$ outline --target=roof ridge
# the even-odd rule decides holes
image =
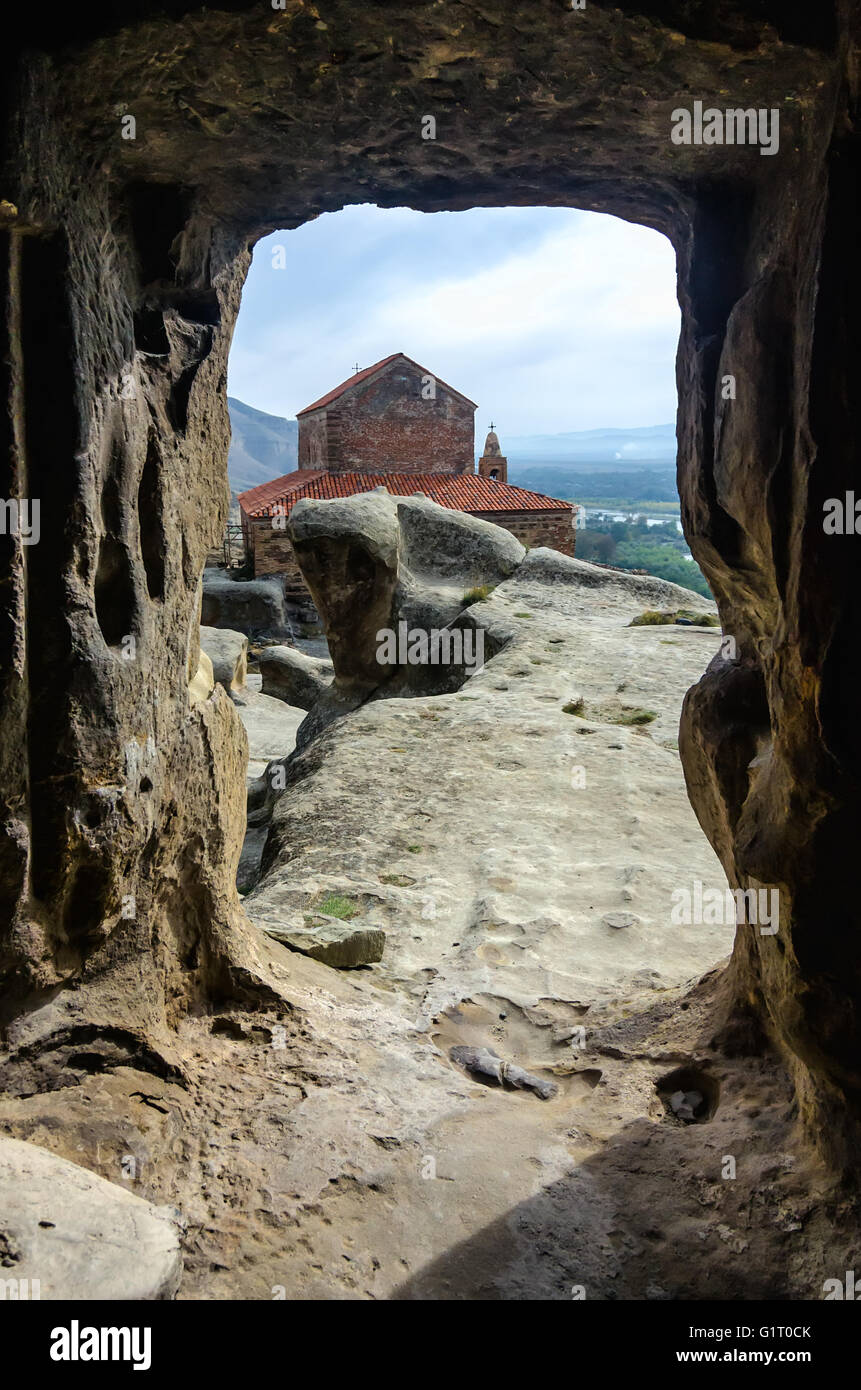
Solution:
[[[382,359],[369,367],[362,369],[345,380],[308,406],[297,412],[296,419],[330,404],[351,389],[377,372],[400,358],[409,363],[423,373],[432,377],[435,382],[464,401],[474,409],[478,408],[476,403],[434,373],[430,373],[427,369],[401,350]]]

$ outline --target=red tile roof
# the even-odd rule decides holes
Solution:
[[[434,375],[399,351],[387,357],[369,367],[362,369],[307,407],[297,412],[297,418],[327,406],[348,390],[395,361],[402,360],[410,363],[426,376]],[[477,409],[476,404],[439,378],[434,376],[436,383],[459,397]]]
[[[296,501],[303,497],[318,499],[345,498],[383,486],[394,496],[408,496],[421,493],[444,507],[471,513],[488,514],[511,511],[544,511],[554,509],[575,510],[572,503],[478,475],[433,473],[396,473],[372,474],[357,472],[333,473],[317,470],[302,470],[284,476],[240,494],[239,503],[246,517],[264,517],[279,514],[273,511],[275,504],[288,515]]]
[[[277,502],[282,502],[288,496],[312,480],[323,476],[323,470],[297,470],[279,477],[239,494],[238,499],[243,510],[248,515],[266,515],[268,505]]]

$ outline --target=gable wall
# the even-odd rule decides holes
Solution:
[[[409,363],[396,363],[374,380],[346,394],[327,409],[326,434],[330,472],[440,472],[457,474],[474,471],[474,408],[437,381],[435,399],[422,398],[423,374]]]

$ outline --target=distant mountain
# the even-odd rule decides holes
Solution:
[[[298,461],[298,420],[274,416],[255,409],[228,395],[228,402],[232,434],[228,459],[229,488],[235,493],[240,493],[296,469]]]
[[[537,477],[541,475],[541,489],[553,494],[573,472],[610,470],[624,472],[654,468],[655,463],[674,468],[676,452],[675,425],[666,425],[629,429],[608,428],[555,434],[502,437],[503,451],[509,459],[509,477],[528,486],[538,486]],[[235,398],[228,397],[232,434],[228,462],[230,488],[236,494],[298,468],[298,422],[254,409]],[[664,493],[651,491],[650,500],[658,500]]]
[[[581,464],[591,467],[609,466],[619,470],[642,467],[644,463],[659,461],[674,465],[676,454],[675,424],[628,429],[609,428],[545,435],[501,436],[504,455],[521,469],[556,464],[571,466]]]

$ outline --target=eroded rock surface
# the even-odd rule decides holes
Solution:
[[[292,949],[337,969],[351,969],[376,963],[382,958],[386,936],[379,928],[363,926],[356,927],[329,917],[315,923],[311,912],[306,920],[311,924],[305,927],[279,927],[269,923],[264,928],[273,939],[282,941]]]
[[[130,1191],[44,1149],[0,1134],[0,1270],[4,1279],[28,1281],[20,1297],[53,1300],[161,1300],[175,1297],[183,1270],[176,1211],[155,1207]],[[33,1281],[37,1281],[38,1293],[33,1293]]]
[[[9,96],[3,146],[0,494],[43,499],[40,544],[1,538],[0,959],[4,1122],[100,1165],[94,1107],[115,1149],[131,1134],[153,1141],[151,1192],[179,1192],[196,1215],[189,1288],[270,1295],[272,1282],[359,1296],[489,1290],[497,1297],[553,1296],[583,1279],[599,1295],[819,1296],[825,1253],[842,1269],[854,1266],[852,1224],[817,1194],[815,1174],[793,1179],[790,1097],[768,1044],[791,1059],[807,1138],[850,1180],[861,1131],[856,855],[860,776],[856,709],[859,552],[852,535],[826,537],[822,505],[854,487],[857,468],[857,13],[849,6],[641,1],[620,7],[330,3],[321,19],[296,0],[279,10],[247,0],[203,13],[142,2],[131,9],[22,10],[4,49]],[[235,709],[198,653],[199,577],[227,516],[226,357],[251,247],[260,235],[354,201],[432,210],[528,203],[595,208],[646,222],[671,236],[680,262],[679,473],[686,536],[711,584],[739,659],[714,663],[688,702],[681,741],[691,799],[733,883],[777,885],[784,905],[777,937],[738,935],[732,971],[719,988],[606,1019],[585,1079],[579,1065],[563,1100],[597,1097],[588,1135],[565,1113],[549,1142],[545,1117],[511,1125],[510,1098],[487,1093],[473,1111],[470,1086],[413,1038],[385,987],[370,996],[317,963],[285,952],[248,929],[233,888],[244,823],[245,738]],[[671,143],[671,112],[697,93],[709,102],[781,111],[781,151]],[[653,1088],[679,1052],[720,1077],[721,1104],[710,1124],[667,1127]],[[457,1185],[475,1192],[473,1153],[505,1140],[506,1166],[466,1205]],[[748,1186],[710,1181],[719,1150],[747,1153],[755,1170]],[[251,1273],[236,1261],[238,1211],[260,1235]],[[230,1187],[207,1173],[213,1146],[248,1180]],[[285,1236],[299,1212],[304,1247],[284,1271]],[[290,1023],[289,1048],[266,1052],[260,1030]],[[639,930],[602,927],[617,951],[633,951]],[[230,1005],[237,1016],[212,1035],[206,1009]],[[434,111],[444,139],[421,140],[422,115]],[[170,1102],[168,1115],[134,1098],[143,1089]],[[352,778],[336,725],[324,734]],[[421,1178],[423,1154],[452,1182]],[[224,1090],[223,1068],[236,1069],[238,1097]],[[293,1014],[315,1010],[311,1040]],[[123,112],[135,116],[136,139],[123,139]],[[618,709],[606,681],[591,696]],[[441,1245],[460,1220],[461,1248]],[[356,1075],[367,1110],[356,1120]],[[757,1202],[770,1219],[751,1229]]]
[[[324,689],[330,684],[334,674],[332,663],[326,659],[313,657],[293,647],[273,645],[263,649],[258,662],[262,678],[262,693],[283,700],[289,704],[307,710],[314,704]]]
[[[513,576],[470,610],[475,622],[510,639],[503,649],[453,694],[372,700],[334,724],[290,761],[287,790],[275,800],[260,884],[245,901],[251,920],[263,926],[299,926],[322,893],[337,892],[362,910],[352,923],[378,927],[387,933],[385,967],[411,998],[416,1019],[428,1020],[478,992],[500,994],[533,1006],[543,994],[561,999],[610,998],[631,987],[676,984],[708,968],[732,949],[733,927],[671,924],[672,890],[697,880],[722,888],[724,876],[685,799],[676,739],[679,705],[684,691],[720,646],[719,630],[628,627],[632,617],[660,602],[690,603],[690,594],[659,581],[622,575],[537,549],[527,555]],[[606,925],[606,914],[634,913],[639,922],[622,933]]]

